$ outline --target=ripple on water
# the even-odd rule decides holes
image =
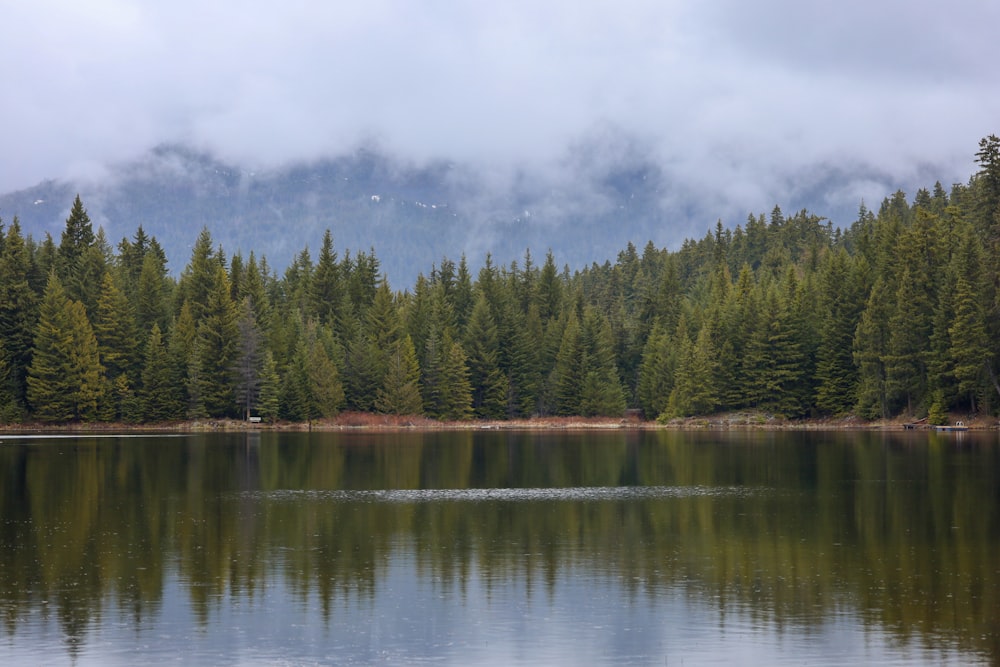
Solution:
[[[617,487],[503,488],[437,489],[331,490],[294,490],[248,491],[237,494],[240,498],[249,498],[260,500],[298,502],[305,500],[347,502],[420,503],[449,502],[522,502],[553,501],[594,501],[660,499],[702,497],[748,497],[760,494],[764,489],[733,486],[621,486]]]

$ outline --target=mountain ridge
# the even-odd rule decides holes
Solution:
[[[712,205],[671,181],[671,175],[639,151],[603,161],[597,149],[584,150],[563,165],[560,174],[516,170],[497,176],[471,166],[442,160],[421,165],[408,164],[377,150],[363,149],[336,157],[262,170],[249,169],[182,145],[161,145],[137,160],[111,167],[107,177],[78,182],[47,180],[33,187],[0,196],[0,216],[8,222],[17,215],[25,232],[40,240],[48,233],[58,240],[74,196],[79,193],[95,227],[103,227],[110,244],[132,236],[140,225],[165,248],[171,273],[178,274],[190,258],[190,248],[204,227],[227,255],[253,253],[266,257],[271,268],[281,271],[305,248],[315,255],[326,229],[331,229],[338,254],[374,251],[392,285],[406,287],[445,257],[455,260],[464,254],[473,268],[480,265],[488,253],[498,265],[521,260],[529,249],[537,259],[552,249],[559,264],[580,267],[609,260],[629,243],[678,247],[684,239],[701,237],[727,214],[744,216],[750,212],[710,211]],[[834,169],[818,169],[800,189],[811,204],[848,177]],[[848,224],[846,208],[837,224]],[[743,222],[729,218],[726,227]]]

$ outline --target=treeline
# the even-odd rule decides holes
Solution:
[[[660,419],[748,408],[789,416],[856,414],[870,419],[903,413],[942,421],[948,411],[994,412],[1000,390],[1000,138],[983,138],[976,156],[981,169],[965,184],[919,190],[911,204],[901,191],[885,199],[876,213],[862,205],[856,221],[844,230],[805,210],[788,217],[778,208],[731,230],[722,226],[673,252],[647,244],[641,253],[631,244],[612,261],[571,272],[548,253],[540,266],[528,251],[522,261],[499,267],[488,257],[474,278],[465,261],[443,260],[406,291],[394,291],[381,274],[375,251],[338,254],[328,231],[315,258],[304,248],[281,276],[256,254],[227,256],[205,228],[195,242],[189,262],[177,278],[168,273],[165,252],[142,228],[112,247],[100,229],[95,233],[79,196],[74,202],[59,243],[24,235],[16,218],[0,234],[0,421],[154,421],[245,416],[302,421],[333,416],[343,410],[422,415],[445,420],[515,418],[536,415],[621,415],[629,406]]]

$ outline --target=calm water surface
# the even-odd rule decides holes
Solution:
[[[163,664],[245,665],[284,664],[812,664],[1000,664],[1000,444],[997,434],[859,433],[614,432],[575,433],[281,434],[264,433],[159,437],[0,437],[0,664],[104,665]]]

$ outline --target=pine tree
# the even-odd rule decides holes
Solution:
[[[703,326],[698,334],[697,340],[693,343],[686,336],[680,339],[678,368],[676,373],[674,387],[669,398],[666,411],[659,419],[708,414],[714,411],[719,402],[716,381],[718,374],[717,359],[709,328]]]
[[[103,391],[103,369],[100,364],[97,342],[82,304],[68,298],[57,276],[52,274],[43,297],[35,340],[33,358],[28,375],[28,399],[37,419],[47,421],[93,420],[97,415],[97,407]]]
[[[751,402],[761,408],[775,411],[788,416],[799,416],[803,411],[803,398],[798,389],[804,378],[804,356],[794,329],[790,311],[778,294],[776,288],[772,288],[765,297],[758,327],[751,337],[747,355],[755,361],[748,369],[748,389]]]
[[[822,411],[829,414],[845,414],[855,407],[858,378],[853,356],[853,340],[859,317],[863,305],[860,301],[860,292],[850,269],[849,259],[845,250],[841,249],[832,253],[821,275],[819,341],[817,352],[815,405]]]
[[[332,352],[335,343],[329,329],[320,325],[313,319],[302,325],[295,342],[295,349],[282,378],[281,397],[281,414],[286,418],[297,421],[309,421],[335,416],[345,404],[345,393],[339,370],[333,360]]]
[[[464,330],[474,304],[474,296],[471,276],[464,253],[459,263],[453,294],[446,295],[454,320],[454,325],[459,332]]]
[[[183,406],[180,391],[172,377],[171,366],[158,324],[154,323],[146,346],[145,359],[142,372],[142,389],[139,396],[143,421],[160,422],[175,418],[183,414]]]
[[[97,305],[97,311],[93,326],[101,358],[101,363],[105,368],[107,376],[112,382],[123,375],[128,378],[136,376],[138,361],[137,357],[138,343],[135,328],[135,321],[125,294],[121,291],[110,273],[105,273],[101,286],[101,292]]]
[[[34,342],[33,356],[27,379],[27,396],[35,418],[50,422],[69,421],[76,417],[73,396],[73,380],[69,362],[70,348],[73,343],[68,314],[69,300],[56,274],[52,273],[42,300]]]
[[[444,354],[442,361],[441,374],[442,389],[441,394],[441,402],[436,417],[444,420],[457,421],[469,419],[472,415],[472,391],[468,376],[465,353],[459,343],[451,339],[450,335],[446,333],[442,339],[442,350]]]
[[[472,403],[474,416],[483,419],[499,419],[505,417],[507,405],[507,380],[498,366],[498,346],[496,325],[484,296],[480,294],[473,308],[466,331],[466,350],[469,368],[469,378],[472,388]]]
[[[10,366],[7,360],[7,354],[1,337],[0,340],[0,424],[4,424],[13,423],[19,421],[23,418],[23,411],[15,400],[12,392],[10,379],[11,371]]]
[[[580,329],[575,313],[571,312],[563,330],[558,352],[549,379],[549,386],[551,390],[550,400],[554,414],[564,416],[579,414],[580,391],[584,378],[583,374],[586,361],[583,357]]]
[[[465,356],[460,344],[452,340],[449,332],[439,333],[435,328],[428,339],[425,354],[425,363],[421,368],[421,393],[425,413],[432,418],[443,420],[462,420],[471,417],[472,389],[469,382]]]
[[[981,295],[981,255],[975,241],[967,234],[963,239],[953,261],[953,272],[956,278],[952,297],[954,318],[948,330],[954,374],[958,393],[968,398],[972,410],[976,412],[976,397],[982,393],[986,382],[990,352],[985,310]]]
[[[271,351],[265,349],[260,377],[260,387],[258,401],[258,414],[266,421],[272,423],[277,420],[280,410],[280,385],[281,379],[278,372],[277,364]]]
[[[62,234],[56,261],[57,274],[63,284],[75,281],[78,275],[83,257],[86,250],[94,245],[96,239],[89,216],[86,211],[78,194],[73,203]]]
[[[540,272],[537,287],[535,293],[535,301],[538,306],[539,316],[544,325],[552,318],[558,316],[562,309],[563,290],[556,267],[553,254],[551,250],[547,252],[545,261]]]
[[[912,415],[915,400],[919,401],[924,395],[927,374],[925,365],[932,328],[932,313],[930,303],[932,294],[928,293],[929,286],[926,281],[920,280],[908,265],[903,271],[888,322],[888,329],[891,333],[884,357],[887,391],[890,401],[895,397],[906,406],[907,413]]]
[[[418,415],[424,412],[420,392],[420,372],[414,347],[408,334],[403,339],[395,342],[388,356],[388,369],[382,385],[377,394],[375,406],[378,411],[387,414],[410,415]]]
[[[644,346],[637,387],[637,399],[647,418],[654,418],[664,411],[672,388],[677,362],[674,345],[670,336],[657,319]]]
[[[339,302],[339,295],[341,288],[337,255],[333,247],[332,233],[327,229],[324,234],[321,248],[310,287],[311,311],[321,324],[330,325],[336,321],[336,308]]]
[[[250,299],[247,297],[242,300],[236,325],[238,333],[238,342],[233,374],[236,382],[235,391],[237,402],[241,409],[245,419],[249,419],[257,403],[260,386],[261,360],[263,349],[263,337],[257,325]]]
[[[155,323],[160,329],[161,333],[168,328],[170,308],[169,300],[171,291],[171,285],[167,277],[166,260],[154,251],[148,251],[143,258],[137,282],[135,301],[135,317],[137,329],[141,336],[145,337]]]
[[[239,330],[237,324],[237,316],[225,270],[220,266],[216,266],[216,274],[213,283],[213,290],[208,296],[202,319],[197,327],[196,350],[196,389],[201,408],[198,412],[213,417],[232,414],[236,405],[232,370],[238,359]]]
[[[624,412],[626,404],[615,361],[614,346],[610,322],[595,309],[587,308],[581,330],[583,382],[580,388],[578,414],[586,416],[621,416]]]
[[[196,326],[200,324],[208,309],[209,297],[217,288],[218,269],[222,266],[221,253],[215,252],[211,235],[207,228],[203,228],[192,250],[191,259],[181,274],[176,296],[181,304],[187,302]]]
[[[889,415],[889,409],[884,358],[888,347],[888,314],[887,287],[881,277],[875,282],[858,325],[854,341],[854,359],[859,371],[858,398],[857,410],[864,417],[883,418]]]
[[[181,409],[177,414],[171,414],[170,418],[181,418],[186,415],[194,417],[201,416],[202,408],[198,399],[197,366],[197,329],[189,303],[185,301],[182,305],[178,316],[171,327],[168,346],[168,356],[172,385],[179,389]]]
[[[75,417],[84,420],[94,420],[97,416],[97,409],[104,390],[104,370],[101,366],[97,342],[82,303],[73,301],[69,305],[69,318],[72,335],[72,343],[70,359],[70,377],[74,378],[73,393],[75,400]]]
[[[30,284],[31,268],[30,256],[20,229],[19,220],[15,218],[6,233],[0,254],[0,340],[3,344],[7,373],[4,387],[13,404],[9,409],[13,414],[23,411],[26,405],[27,373],[30,362],[35,327],[38,317],[38,299]]]

